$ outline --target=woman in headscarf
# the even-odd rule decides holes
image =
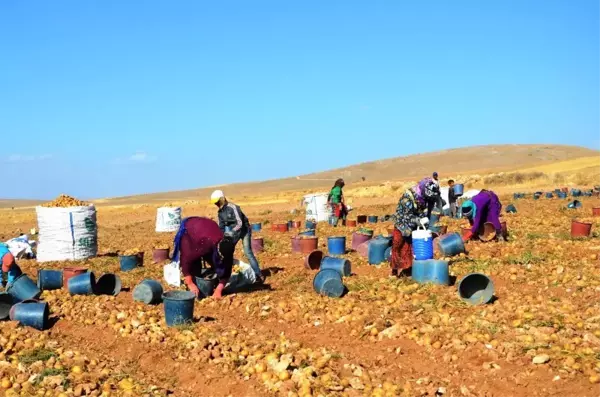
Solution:
[[[392,276],[408,275],[413,262],[412,237],[412,233],[420,225],[425,226],[428,222],[425,213],[430,205],[435,203],[440,194],[438,185],[430,178],[426,178],[415,186],[407,190],[401,197],[398,204],[395,216],[395,227],[393,235],[392,248]]]
[[[342,189],[345,185],[344,180],[340,178],[341,179],[337,179],[328,196],[328,201],[332,208],[334,219],[333,225],[337,226],[339,218],[342,218],[343,222],[345,222],[347,214],[347,210]]]
[[[212,296],[217,299],[221,299],[223,290],[231,275],[232,271],[235,246],[232,238],[224,235],[217,223],[210,219],[202,217],[190,217],[183,220],[174,242],[174,262],[179,259],[184,281],[190,291],[199,296],[200,292],[195,280],[202,275],[203,263],[210,265],[217,275],[219,282]]]
[[[496,231],[496,236],[504,238],[499,217],[500,217],[502,206],[498,197],[493,191],[485,190],[481,190],[478,194],[462,203],[461,209],[463,217],[467,218],[472,226],[470,232],[463,235],[463,241],[467,241],[478,234],[480,230],[486,222],[492,223]]]

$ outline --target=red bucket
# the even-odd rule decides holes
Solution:
[[[592,208],[592,215],[595,216],[600,216],[600,207],[596,207]]]
[[[569,193],[567,192],[569,191],[567,187],[563,187],[562,189],[561,187],[561,191],[565,193]]]
[[[154,248],[152,253],[153,263],[160,263],[165,261],[169,259],[169,248]]]
[[[66,267],[64,268],[63,269],[63,286],[66,288],[68,285],[68,281],[70,278],[78,275],[87,272],[87,268],[79,267]]]
[[[304,263],[306,268],[312,270],[317,270],[320,268],[322,257],[323,259],[323,252],[319,250],[314,250],[307,255],[305,259],[305,263]]]
[[[355,220],[346,220],[346,226],[349,227],[356,227],[357,223],[357,221]]]
[[[318,237],[306,236],[307,237],[302,237],[298,239],[299,241],[300,249],[301,253],[309,254],[313,251],[317,250],[318,244]]]
[[[263,238],[257,237],[259,238],[252,238],[251,243],[251,245],[253,253],[259,253],[263,252],[264,248],[264,242]]]
[[[462,237],[464,238],[471,232],[471,228],[462,228],[461,231]]]
[[[501,228],[503,237],[507,237],[508,235],[507,223],[508,222],[505,221],[501,222]]]
[[[294,236],[292,237],[291,238],[291,249],[293,253],[299,253],[301,252],[300,243],[300,239],[298,236]]]
[[[292,228],[298,228],[302,227],[302,222],[300,221],[293,221],[292,224]]]
[[[589,237],[589,236],[591,232],[592,225],[593,224],[589,223],[580,222],[576,220],[572,220],[571,229],[571,236],[574,237]]]
[[[288,224],[286,223],[282,223],[284,224],[274,224],[272,225],[272,229],[273,231],[282,232],[287,232],[288,230]]]

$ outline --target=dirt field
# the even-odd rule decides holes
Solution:
[[[161,306],[146,306],[133,302],[131,289],[144,278],[162,279],[162,265],[151,263],[151,249],[158,244],[172,245],[173,233],[154,233],[156,205],[106,206],[98,207],[99,257],[68,264],[85,266],[97,275],[113,271],[121,277],[125,290],[116,297],[94,296],[71,297],[64,290],[43,292],[55,323],[50,330],[40,332],[8,322],[0,322],[0,389],[4,395],[89,396],[153,395],[276,396],[531,396],[598,396],[600,368],[600,218],[591,218],[592,207],[600,206],[598,198],[583,198],[583,209],[565,210],[567,200],[525,199],[513,201],[511,195],[503,195],[503,205],[513,202],[520,212],[502,215],[510,231],[509,243],[468,243],[469,254],[451,261],[451,273],[458,278],[475,271],[492,276],[497,300],[486,306],[468,306],[457,298],[456,287],[417,285],[409,279],[389,280],[389,266],[371,266],[356,253],[349,253],[353,275],[343,280],[350,292],[340,299],[322,298],[311,289],[314,273],[303,268],[303,255],[290,253],[290,237],[296,232],[271,232],[269,222],[303,219],[303,214],[291,215],[293,201],[271,199],[249,202],[244,207],[252,222],[262,222],[266,250],[257,257],[268,276],[266,286],[225,297],[221,302],[208,299],[196,303],[194,325],[167,329]],[[33,209],[0,210],[0,238],[4,240],[37,225]],[[116,253],[134,248],[145,251],[144,267],[127,273],[120,272]],[[393,214],[395,205],[367,198],[355,199],[356,214]],[[571,218],[589,218],[593,223],[593,238],[579,240],[569,237]],[[326,251],[326,236],[343,234],[349,238],[355,229],[318,224],[319,245]],[[33,260],[20,260],[21,268],[35,279],[39,268],[62,268],[67,264],[56,262],[40,264]],[[184,215],[216,216],[212,208],[192,202],[184,206]],[[460,231],[461,221],[444,219],[451,231]],[[385,234],[390,224],[379,223],[373,228]],[[545,363],[532,364],[535,357]]]

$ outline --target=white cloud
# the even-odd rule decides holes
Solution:
[[[29,155],[13,154],[8,156],[5,160],[7,162],[23,162],[42,161],[47,160],[53,157],[51,154],[35,155]]]

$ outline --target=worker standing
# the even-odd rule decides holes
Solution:
[[[343,192],[343,188],[345,184],[344,180],[340,178],[341,179],[337,179],[328,196],[328,202],[332,209],[334,220],[332,225],[337,226],[339,218],[342,218],[343,223],[345,224],[346,217],[348,212],[345,203]]]
[[[456,206],[457,198],[454,192],[454,187],[455,183],[454,180],[450,179],[448,183],[449,188],[448,193],[449,204],[451,217],[454,218],[456,217],[457,209],[457,204]]]

